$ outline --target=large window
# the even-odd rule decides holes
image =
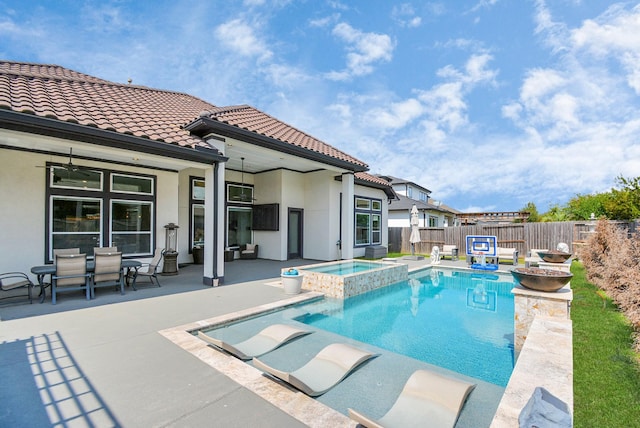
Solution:
[[[191,195],[190,210],[191,216],[190,225],[191,247],[192,248],[196,246],[204,246],[205,208],[204,204],[205,194],[205,179],[199,178],[191,177]]]
[[[381,243],[382,223],[381,225],[382,217],[381,213],[382,209],[382,201],[378,199],[374,199],[361,197],[355,197],[355,246],[376,245]]]
[[[240,246],[248,243],[252,243],[252,209],[245,207],[228,206],[227,209],[228,228],[227,237],[227,246]]]
[[[148,254],[152,252],[152,223],[153,203],[149,202],[115,200],[111,200],[111,234],[110,241],[112,246],[117,246],[119,251],[125,254]]]
[[[51,196],[51,217],[49,222],[51,230],[51,240],[52,248],[68,248],[72,247],[89,248],[95,247],[100,241],[102,233],[102,199],[80,198],[74,198],[58,196]]]
[[[92,256],[94,247],[107,246],[116,246],[124,255],[133,256],[152,255],[154,246],[155,192],[155,177],[130,174],[105,170],[91,170],[85,169],[71,170],[63,167],[51,166],[48,176],[48,212],[47,231],[48,243],[47,260],[53,261],[53,249],[78,247],[82,253]]]

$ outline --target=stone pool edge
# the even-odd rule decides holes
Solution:
[[[281,308],[315,300],[324,296],[321,292],[307,292],[297,296],[240,311],[161,330],[157,332],[175,344],[240,385],[259,396],[299,421],[311,427],[355,427],[357,424],[345,415],[300,392],[288,388],[264,376],[263,372],[236,358],[214,350],[192,333],[198,330],[222,325],[281,309]]]

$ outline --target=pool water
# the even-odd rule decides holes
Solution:
[[[300,309],[307,312],[295,320],[341,335],[501,386],[506,386],[514,367],[513,337],[514,327],[513,278],[510,276],[432,268],[411,275],[411,279],[344,300],[329,299],[304,305]]]
[[[344,262],[325,264],[314,267],[300,267],[306,271],[343,276],[385,267],[388,266],[381,263],[362,261],[344,261]]]

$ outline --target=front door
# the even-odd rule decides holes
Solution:
[[[288,215],[288,259],[303,258],[302,248],[303,228],[303,209],[289,208]]]

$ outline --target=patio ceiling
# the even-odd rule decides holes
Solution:
[[[338,174],[347,171],[340,168],[297,156],[268,149],[241,142],[232,142],[226,144],[224,151],[225,155],[228,159],[225,166],[226,169],[240,171],[242,170],[242,159],[244,156],[244,172],[254,174],[279,169],[286,169],[299,172],[308,172],[320,170],[330,170],[334,171]]]

